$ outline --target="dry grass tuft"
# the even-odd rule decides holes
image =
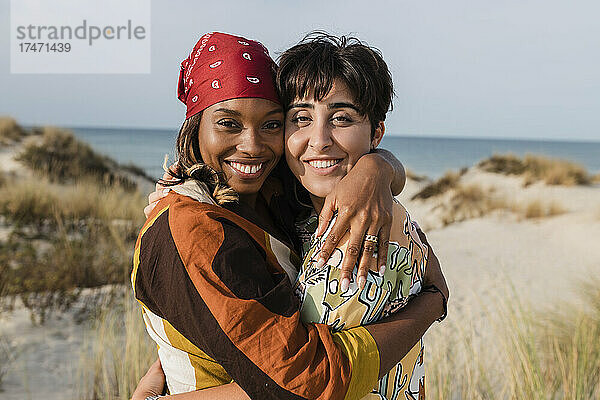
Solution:
[[[103,186],[92,180],[82,180],[75,184],[66,185],[50,182],[44,179],[39,179],[21,179],[11,184],[11,190],[3,190],[0,194],[0,215],[6,216],[7,220],[20,226],[27,225],[33,225],[40,227],[50,224],[55,225],[58,220],[65,220],[78,221],[92,219],[107,221],[114,220],[128,220],[140,225],[143,221],[142,211],[147,199],[138,192],[132,192],[120,186]]]
[[[480,168],[488,172],[497,173],[508,175],[516,175],[525,177],[525,186],[540,181],[553,185],[564,185],[568,186],[577,185],[587,185],[592,183],[592,178],[584,167],[576,163],[570,161],[555,159],[532,155],[526,155],[524,159],[512,154],[506,154],[504,155],[494,155],[488,159],[481,161],[478,165]]]
[[[522,302],[514,290],[494,303],[494,310],[485,311],[480,324],[475,326],[468,310],[460,309],[461,316],[455,317],[451,314],[446,322],[428,334],[427,341],[429,352],[427,371],[429,382],[428,397],[443,399],[600,399],[600,280],[592,279],[589,283],[580,284],[580,291],[584,306],[577,302],[572,304],[558,303],[547,309],[536,309]]]
[[[581,284],[580,291],[584,306],[574,304],[564,308],[556,308],[552,310],[533,310],[529,307],[518,303],[508,303],[503,313],[504,320],[512,327],[504,337],[504,347],[509,358],[510,392],[512,398],[557,398],[590,399],[600,397],[600,287],[597,279]]]
[[[411,198],[411,200],[420,199],[426,199],[440,195],[457,186],[460,180],[462,174],[451,171],[447,171],[446,174],[436,181],[430,184],[425,187]]]
[[[79,385],[81,399],[130,399],[133,392],[139,380],[157,357],[156,345],[150,338],[146,332],[139,305],[127,289],[114,305],[102,312],[95,322],[91,335],[84,346],[79,365]]]
[[[9,144],[20,141],[27,133],[13,118],[7,117],[0,117],[0,145],[4,145]]]
[[[405,171],[407,179],[409,179],[418,182],[426,181],[429,178],[425,175],[421,175],[417,174],[413,171],[409,169],[406,169]]]
[[[494,196],[494,191],[491,189],[486,190],[477,184],[465,185],[457,185],[448,202],[442,205],[444,212],[442,216],[442,221],[445,225],[473,218],[477,218],[486,215],[495,210],[506,208],[506,202],[502,199]]]
[[[120,167],[116,162],[109,158],[98,154],[88,145],[76,139],[71,131],[64,129],[52,127],[41,127],[42,136],[39,141],[33,141],[27,144],[24,149],[16,158],[30,168],[53,181],[66,183],[75,182],[80,179],[88,179],[92,178],[102,184],[107,185],[118,184],[129,189],[135,188],[136,184],[124,175],[117,172]]]
[[[0,364],[0,392],[1,392],[3,380],[5,376],[10,370],[16,358],[15,354],[16,348],[2,332],[0,332],[0,358],[2,361]]]
[[[560,204],[554,201],[546,203],[539,200],[533,200],[528,203],[524,206],[518,207],[520,206],[515,207],[515,211],[516,211],[523,215],[526,219],[542,218],[554,216],[564,214],[567,210]]]

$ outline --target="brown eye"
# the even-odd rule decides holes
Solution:
[[[290,121],[300,127],[303,127],[309,125],[312,120],[309,116],[300,114],[300,115],[297,114],[293,117],[292,117]]]
[[[331,118],[331,121],[334,125],[343,127],[352,124],[354,121],[351,117],[345,114],[340,114],[342,115],[335,115],[335,116]]]
[[[353,121],[349,118],[344,116],[338,116],[332,119],[335,121],[344,122],[349,122]]]
[[[225,128],[231,129],[235,128],[239,128],[240,126],[238,122],[232,119],[222,119],[217,122],[217,124]]]
[[[280,121],[269,121],[264,125],[264,129],[271,130],[276,130],[280,129],[283,125],[284,124]]]

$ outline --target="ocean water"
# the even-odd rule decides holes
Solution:
[[[393,136],[388,134],[383,140],[381,146],[395,154],[398,159],[402,161],[406,168],[418,174],[422,174],[434,178],[441,176],[444,172],[451,169],[456,170],[474,165],[479,161],[494,154],[512,153],[517,155],[536,154],[573,161],[581,164],[592,173],[600,173],[600,142],[585,142],[483,139]],[[88,143],[96,150],[109,156],[122,163],[132,163],[142,168],[151,176],[157,178],[163,175],[162,165],[165,154],[169,155],[169,160],[174,160],[174,147],[177,130],[82,128],[72,128],[76,136]]]

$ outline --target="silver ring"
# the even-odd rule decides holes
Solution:
[[[366,234],[364,240],[365,241],[367,242],[378,243],[378,236],[374,235]]]

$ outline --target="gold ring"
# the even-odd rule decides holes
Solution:
[[[364,241],[368,242],[377,243],[378,243],[378,236],[374,235],[366,234],[365,237]]]

